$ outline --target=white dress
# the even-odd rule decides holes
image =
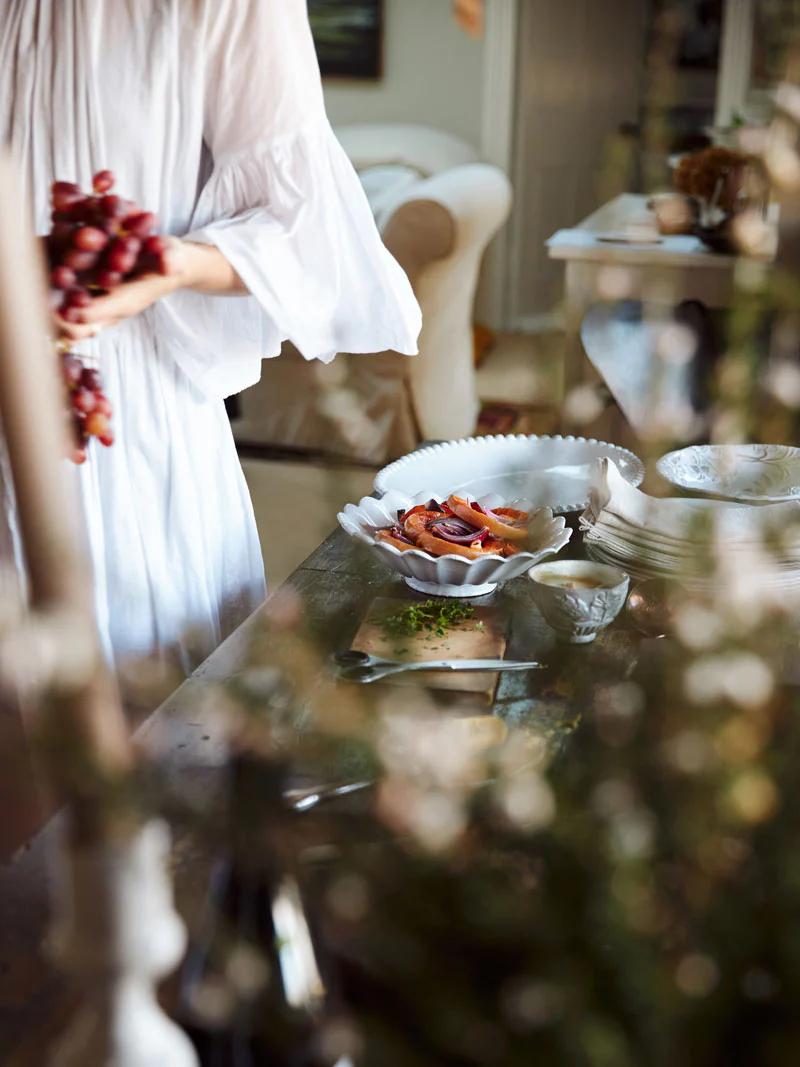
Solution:
[[[0,137],[22,164],[39,233],[49,230],[49,186],[54,179],[75,180],[88,189],[93,172],[108,166],[118,176],[117,191],[159,214],[162,231],[217,245],[247,285],[252,297],[212,297],[181,291],[80,348],[99,362],[115,412],[116,444],[107,450],[93,443],[87,465],[76,469],[95,571],[98,620],[106,646],[116,658],[153,653],[176,656],[187,671],[264,599],[263,568],[253,514],[222,400],[259,380],[261,358],[276,356],[287,338],[309,359],[331,360],[337,352],[416,351],[420,313],[406,277],[381,243],[356,175],[328,125],[304,0],[3,0],[0,4]],[[15,543],[13,504],[0,468],[0,547]]]

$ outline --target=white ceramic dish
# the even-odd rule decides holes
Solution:
[[[739,445],[714,445],[692,446],[664,455],[658,460],[657,469],[668,482],[682,489],[745,503],[770,503],[800,499],[800,448],[778,445],[743,444]]]
[[[378,472],[374,483],[376,492],[384,494],[392,490],[412,495],[423,485],[430,486],[434,495],[441,496],[457,491],[466,492],[478,497],[489,494],[505,500],[524,499],[536,506],[548,507],[557,514],[581,510],[588,505],[590,487],[596,460],[601,457],[611,458],[626,480],[637,487],[644,478],[644,465],[632,452],[618,446],[593,439],[565,436],[507,435],[463,439],[425,447],[398,460]]]
[[[560,638],[574,644],[584,644],[594,641],[599,631],[607,627],[617,616],[625,603],[629,586],[629,576],[618,568],[600,563],[586,561],[564,560],[542,563],[534,567],[527,573],[533,584],[533,597],[546,620]],[[567,588],[553,583],[559,580],[590,580],[601,583],[591,588]]]
[[[447,494],[428,490],[411,495],[392,490],[379,499],[364,497],[358,505],[348,504],[338,516],[339,525],[349,534],[367,545],[375,556],[401,575],[409,586],[422,593],[445,597],[474,597],[486,595],[511,579],[523,575],[532,565],[561,550],[569,541],[571,533],[563,517],[554,517],[550,509],[541,508],[533,515],[530,527],[532,549],[507,558],[492,554],[473,561],[454,555],[434,557],[418,549],[403,551],[375,539],[375,530],[396,523],[398,512]],[[495,495],[483,495],[478,502],[489,508],[506,505],[530,511],[529,502],[524,500],[505,501]]]

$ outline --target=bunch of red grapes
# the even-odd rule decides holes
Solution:
[[[76,183],[57,181],[52,186],[52,230],[46,241],[52,288],[63,292],[58,314],[67,322],[79,323],[83,309],[91,304],[93,296],[107,293],[131,278],[154,273],[167,274],[167,240],[155,232],[159,222],[152,212],[142,210],[134,203],[112,193],[116,178],[110,170],[102,170],[93,177],[93,193],[85,194]],[[85,366],[78,355],[62,352],[62,371],[68,389],[75,440],[73,458],[78,464],[85,461],[90,438],[95,437],[105,446],[112,445],[111,406],[103,391],[99,370]]]
[[[90,303],[92,293],[106,293],[131,278],[150,273],[166,273],[167,240],[155,232],[159,222],[152,212],[142,210],[134,203],[112,193],[115,179],[111,171],[102,170],[93,177],[93,194],[84,194],[78,185],[70,182],[58,181],[52,185],[52,230],[47,239],[52,287],[65,293],[59,312],[67,322],[79,322],[81,309]]]
[[[95,436],[103,446],[113,445],[114,439],[111,423],[112,407],[103,390],[101,375],[97,369],[86,366],[78,355],[65,351],[61,354],[62,373],[68,392],[71,419],[74,438],[72,456],[73,461],[78,464],[85,462],[90,439]]]

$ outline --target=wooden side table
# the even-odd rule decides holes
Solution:
[[[597,301],[640,300],[649,304],[673,307],[687,300],[697,301],[709,308],[729,307],[733,291],[736,257],[709,252],[698,238],[690,235],[658,236],[652,243],[641,240],[646,227],[653,226],[645,195],[621,194],[570,229],[558,230],[547,243],[550,258],[565,262],[565,306],[567,335],[564,380],[564,395],[587,380],[588,365],[580,338],[580,327],[588,308]]]

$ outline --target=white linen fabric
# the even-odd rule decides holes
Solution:
[[[408,280],[379,240],[363,190],[327,122],[304,0],[4,0],[0,7],[0,136],[23,166],[38,233],[49,230],[49,186],[55,178],[89,184],[94,171],[107,166],[117,175],[119,193],[158,213],[163,231],[220,247],[253,296],[222,298],[181,291],[80,348],[84,355],[99,362],[115,412],[116,445],[92,448],[88,464],[76,470],[95,570],[98,618],[107,646],[115,657],[154,652],[176,653],[187,670],[260,602],[264,594],[263,570],[252,510],[222,400],[259,379],[261,358],[276,356],[287,338],[309,359],[331,360],[337,352],[415,351],[421,320]],[[6,476],[1,514],[14,525]]]

